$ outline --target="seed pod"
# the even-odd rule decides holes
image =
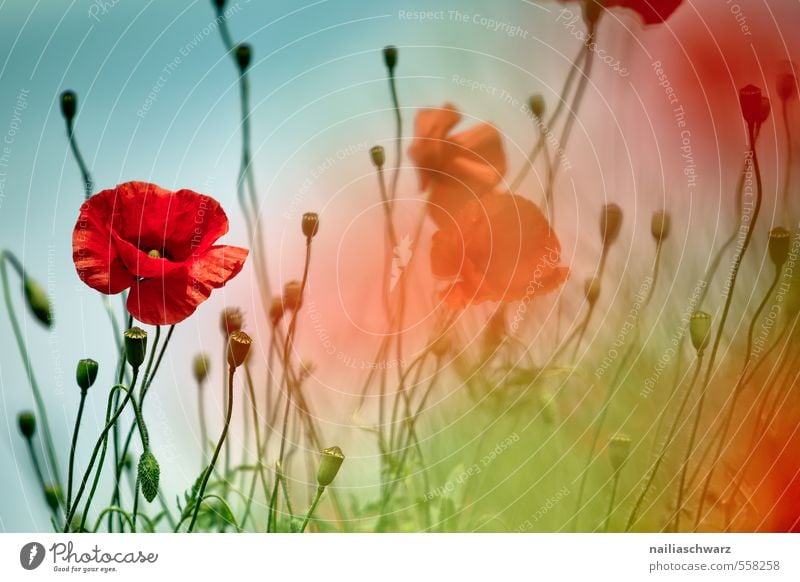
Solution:
[[[249,335],[242,331],[236,331],[229,336],[227,357],[228,363],[232,368],[236,368],[244,363],[251,347],[252,341]]]
[[[603,245],[607,247],[614,243],[618,237],[621,227],[623,215],[621,208],[616,203],[609,203],[604,206],[601,214],[600,229]]]
[[[651,234],[657,243],[661,243],[669,236],[671,228],[671,217],[665,210],[661,210],[654,213],[651,222]]]
[[[703,352],[709,343],[711,334],[711,318],[708,313],[701,311],[697,311],[692,316],[690,323],[690,334],[692,343],[698,354]]]
[[[220,317],[220,328],[224,336],[228,336],[233,332],[241,330],[243,326],[243,315],[241,310],[237,307],[227,307],[222,310]]]
[[[281,297],[275,297],[272,301],[270,307],[269,314],[270,322],[273,327],[277,326],[280,322],[283,316],[284,312],[284,303]]]
[[[790,232],[786,229],[782,227],[776,227],[769,232],[768,247],[771,260],[778,269],[782,267],[788,258],[790,247]]]
[[[61,93],[60,103],[62,114],[66,121],[70,123],[73,119],[77,108],[77,97],[75,93],[69,89]]]
[[[599,297],[601,289],[600,281],[596,278],[587,278],[584,285],[584,289],[585,297],[590,306],[594,305]]]
[[[630,452],[631,440],[627,435],[621,434],[617,434],[610,439],[608,446],[609,459],[613,469],[615,472],[620,470],[627,460]]]
[[[302,305],[301,287],[301,283],[295,280],[287,283],[284,287],[283,298],[282,298],[284,310],[293,311],[299,310]]]
[[[192,368],[194,377],[199,386],[202,384],[208,376],[210,368],[210,361],[207,355],[202,353],[196,355],[193,360],[193,364]]]
[[[795,95],[797,88],[797,76],[792,72],[784,72],[777,75],[776,84],[777,94],[782,101],[786,101]]]
[[[385,162],[385,151],[383,147],[378,145],[379,146],[373,146],[370,150],[370,154],[372,162],[378,169],[382,168]]]
[[[544,98],[541,94],[537,93],[529,97],[529,107],[532,113],[537,120],[541,120],[543,117],[545,111],[546,105]]]
[[[345,458],[341,450],[338,446],[323,449],[317,475],[317,480],[320,487],[327,487],[334,480]]]
[[[155,457],[150,450],[146,450],[140,457],[138,468],[138,478],[144,498],[149,502],[153,501],[157,495],[158,491],[160,475],[160,467]]]
[[[91,359],[80,359],[77,365],[76,374],[76,382],[83,392],[84,391],[88,390],[94,383],[98,374],[99,364],[95,361]]]
[[[35,433],[36,427],[36,421],[34,413],[30,411],[23,411],[18,414],[18,426],[21,434],[27,439],[31,439]]]
[[[739,99],[743,117],[748,124],[756,124],[761,116],[762,110],[762,94],[761,89],[753,85],[748,85],[739,90]]]
[[[769,116],[771,109],[770,100],[766,96],[762,96],[759,110],[759,114],[757,122],[760,125],[766,122]]]
[[[126,358],[130,366],[135,369],[138,369],[144,361],[147,349],[147,332],[138,327],[133,327],[124,332],[124,339],[126,354]]]
[[[46,501],[52,512],[56,512],[61,504],[62,496],[61,490],[58,484],[53,483],[44,485],[44,493]]]
[[[390,45],[383,48],[383,57],[385,65],[391,74],[393,72],[397,64],[398,58],[398,49],[394,46]]]
[[[302,220],[302,231],[307,240],[312,239],[317,233],[319,229],[319,217],[317,213],[310,212],[303,214]]]
[[[250,64],[252,55],[252,50],[250,44],[243,43],[238,45],[235,49],[235,53],[236,61],[241,72],[245,72]]]

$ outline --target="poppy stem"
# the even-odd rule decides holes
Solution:
[[[667,451],[672,445],[677,433],[687,421],[683,414],[689,401],[702,369],[704,352],[700,351],[696,356],[694,373],[685,391],[667,435],[654,462],[647,473],[647,479],[634,504],[625,527],[626,532],[630,531],[638,521],[638,513],[655,479],[661,464],[663,461]],[[670,403],[668,400],[661,412],[662,417],[666,415]],[[679,382],[675,391],[681,386]]]
[[[107,444],[107,437],[110,430],[121,414],[131,397],[138,377],[138,369],[134,369],[132,382],[130,389],[118,384],[111,388],[107,409],[107,421],[105,426],[98,438],[94,448],[88,465],[84,473],[81,484],[75,495],[74,503],[68,509],[65,522],[64,533],[68,531],[71,522],[75,514],[87,484],[99,452],[102,446],[104,457]],[[118,390],[123,390],[127,393],[112,417],[108,418],[113,402],[113,395]],[[102,459],[98,466],[97,475],[86,505],[83,517],[84,522],[86,518],[89,508],[96,486],[102,466]],[[83,528],[83,522],[80,527]]]
[[[205,410],[204,382],[198,380],[197,384],[198,404],[198,414],[201,437],[201,467],[206,466],[206,448],[208,444],[208,434]]]
[[[252,413],[255,435],[257,451],[257,465],[253,475],[245,512],[241,522],[244,527],[250,512],[256,480],[260,477],[266,502],[269,498],[268,483],[265,474],[263,461],[264,457],[264,453],[261,442],[260,423],[256,398],[249,366],[245,363],[244,368],[248,393],[250,400],[250,408]]]
[[[756,178],[756,200],[751,220],[747,221],[745,237],[740,250],[734,256],[733,268],[729,277],[729,282],[727,294],[717,334],[714,342],[706,375],[703,385],[703,390],[705,391],[715,371],[714,365],[724,331],[725,324],[729,314],[737,278],[742,261],[750,245],[759,216],[762,204],[762,181],[758,157],[755,145],[756,130],[753,123],[748,123],[749,149],[752,167]],[[702,512],[705,504],[705,499],[719,458],[726,443],[727,433],[732,415],[730,411],[724,425],[723,433],[715,452],[711,467],[705,479],[699,502],[698,510],[695,518],[694,529],[696,530],[704,516]],[[741,391],[737,389],[734,393],[731,408],[731,412]],[[750,356],[748,353],[745,368],[749,362]]]
[[[788,113],[788,99],[782,99],[782,115],[786,141],[786,159],[782,198],[783,198],[783,207],[784,215],[788,221],[790,213],[789,200],[789,193],[793,152],[791,131]]]
[[[607,533],[609,532],[611,517],[614,512],[619,483],[622,467],[620,467],[614,471],[611,494],[603,525],[603,532]]]
[[[300,533],[304,533],[306,528],[318,505],[325,490],[325,486],[318,486],[314,499],[303,521],[300,529]]]
[[[0,275],[7,312],[14,336],[32,393],[34,400],[37,414],[41,421],[41,436],[46,456],[46,465],[52,477],[53,484],[61,487],[61,480],[57,457],[44,401],[40,388],[35,376],[33,367],[12,302],[6,264],[10,263],[17,272],[20,278],[24,281],[26,276],[22,265],[10,251],[2,250],[0,254]]]
[[[391,97],[395,118],[396,131],[395,148],[395,167],[393,173],[390,192],[390,210],[393,210],[393,205],[395,200],[402,158],[402,115],[397,92],[395,75],[393,66],[389,70],[388,78]]]
[[[236,367],[229,364],[228,381],[228,396],[225,421],[224,426],[210,463],[204,473],[203,480],[196,496],[192,519],[188,528],[187,533],[192,533],[194,529],[204,497],[208,482],[218,458],[223,444],[227,436],[232,416],[233,400],[233,383]]]
[[[72,503],[74,460],[75,454],[81,422],[88,390],[80,389],[80,400],[76,419],[73,431],[73,434],[70,451],[68,472],[67,491],[67,507],[70,507]]]
[[[93,186],[93,181],[90,173],[77,144],[74,129],[74,122],[72,118],[65,121],[69,145],[81,174],[85,193],[85,200],[87,200],[92,196]]]

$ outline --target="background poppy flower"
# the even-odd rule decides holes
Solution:
[[[470,202],[456,215],[455,220],[434,234],[431,255],[432,270],[435,276],[454,280],[445,295],[445,300],[451,307],[456,309],[486,301],[513,301],[531,295],[539,296],[553,291],[566,280],[568,269],[558,265],[560,258],[560,244],[546,218],[535,204],[519,195],[493,194]]]
[[[663,22],[680,6],[683,0],[591,0],[598,2],[608,9],[616,7],[631,9],[638,13],[646,24],[655,24]],[[574,2],[579,0],[559,0],[563,3],[568,2]]]
[[[248,253],[246,249],[230,246],[214,246],[214,242],[228,231],[227,217],[218,202],[209,197],[189,190],[169,191],[156,185],[142,182],[129,182],[94,195],[83,204],[73,235],[73,260],[79,276],[87,285],[105,294],[115,294],[130,288],[127,304],[128,312],[140,322],[156,325],[175,324],[190,316],[199,305],[210,296],[212,289],[221,287],[241,270]]]
[[[418,112],[415,122],[415,138],[409,150],[409,155],[417,167],[420,189],[428,190],[429,214],[440,228],[453,220],[454,215],[470,201],[492,192],[501,181],[506,171],[506,160],[500,134],[492,124],[484,123],[453,135],[448,135],[463,117],[452,104],[446,103],[440,108],[423,109]]]

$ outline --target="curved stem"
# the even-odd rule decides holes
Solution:
[[[622,468],[621,466],[619,469],[614,472],[611,495],[603,525],[603,532],[607,533],[609,530],[611,517],[614,511],[620,476]]]
[[[76,421],[74,426],[69,459],[68,476],[67,507],[70,507],[72,502],[72,489],[73,483],[74,461],[79,432],[87,394],[87,390],[81,389],[79,406]]]
[[[312,503],[305,517],[300,529],[300,533],[304,533],[306,528],[318,505],[325,490],[325,487],[319,486],[317,489],[316,494]]]
[[[210,477],[213,471],[229,429],[232,415],[233,401],[233,381],[236,368],[229,365],[228,384],[228,401],[227,405],[225,423],[210,463],[208,467],[206,468],[201,486],[196,496],[195,505],[191,521],[187,532],[192,533],[199,514],[200,507],[204,499],[206,489]]]

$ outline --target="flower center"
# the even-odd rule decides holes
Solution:
[[[163,258],[159,250],[153,249],[148,252],[149,257],[158,259]]]

